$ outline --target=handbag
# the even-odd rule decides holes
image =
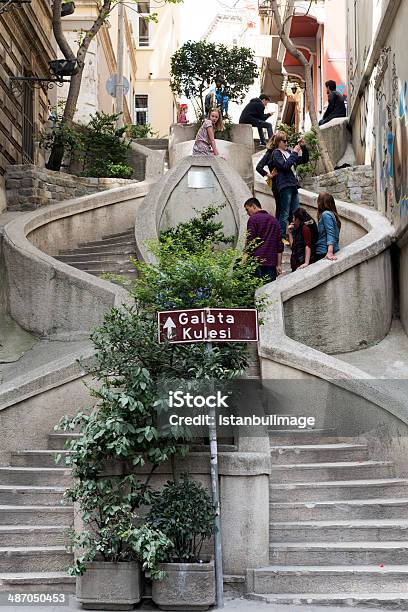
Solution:
[[[272,188],[273,182],[273,178],[277,176],[278,172],[276,168],[273,168],[273,169],[270,173],[266,178],[266,182],[269,188]]]

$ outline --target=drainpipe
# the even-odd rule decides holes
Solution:
[[[124,126],[123,113],[124,101],[123,72],[124,48],[124,6],[122,0],[118,4],[118,33],[117,56],[117,68],[116,91],[116,113],[120,115],[117,120],[117,127],[120,128]]]

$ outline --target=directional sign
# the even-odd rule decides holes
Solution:
[[[184,343],[209,342],[258,342],[258,326],[257,311],[253,309],[230,309],[205,308],[201,309],[191,309],[158,312],[159,342]]]

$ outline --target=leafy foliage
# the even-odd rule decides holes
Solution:
[[[230,48],[225,45],[204,41],[188,41],[174,53],[171,59],[171,90],[178,96],[184,95],[194,103],[198,121],[204,116],[204,106],[203,97],[206,90],[216,83],[224,95],[228,96],[229,100],[239,102],[243,99],[250,86],[258,75],[258,70],[252,50],[248,48],[235,46]]]
[[[213,503],[207,491],[202,484],[191,479],[187,475],[183,475],[178,482],[167,482],[161,492],[152,494],[152,505],[147,519],[149,524],[169,538],[173,544],[164,551],[166,562],[194,563],[199,561],[202,546],[204,541],[209,539],[215,532],[215,515]]]
[[[157,565],[164,560],[166,550],[173,546],[172,542],[159,530],[150,527],[144,523],[135,526],[132,500],[132,496],[126,493],[126,485],[133,486],[128,477],[121,482],[122,488],[116,488],[106,478],[96,481],[88,480],[86,490],[82,486],[78,496],[71,491],[70,498],[74,501],[80,501],[84,519],[87,529],[73,535],[71,543],[73,547],[81,550],[70,569],[71,575],[82,575],[92,561],[100,559],[113,562],[134,561],[139,561],[144,570],[149,570],[155,579],[162,579],[166,575],[161,571],[157,569]]]
[[[80,148],[80,136],[77,129],[73,126],[67,126],[63,121],[63,116],[65,104],[65,101],[60,101],[55,107],[50,108],[50,118],[52,121],[52,128],[45,130],[39,134],[38,141],[40,146],[46,150],[50,150],[55,146],[63,147],[67,156],[72,158]]]
[[[81,155],[83,167],[82,176],[130,178],[133,172],[132,168],[126,164],[127,155],[131,142],[123,138],[126,132],[126,127],[116,128],[116,122],[119,115],[115,114],[110,115],[103,112],[97,112],[91,118],[87,126],[81,133]]]
[[[155,131],[150,123],[143,124],[145,125],[137,124],[128,125],[126,131],[129,138],[134,139],[157,138],[159,133]]]
[[[277,130],[286,132],[288,136],[288,143],[290,147],[294,147],[302,136],[304,138],[309,148],[310,160],[308,164],[304,164],[297,167],[297,173],[300,178],[310,175],[316,175],[317,165],[320,158],[320,151],[315,129],[313,129],[303,134],[296,131],[294,125],[282,124],[277,127]]]
[[[63,105],[59,104],[53,113],[54,121],[53,128],[41,134],[39,141],[41,146],[46,149],[51,149],[57,144],[64,147],[65,152],[69,154],[70,161],[79,163],[82,167],[82,175],[92,177],[132,178],[133,169],[126,163],[130,141],[124,138],[127,127],[116,129],[117,114],[110,115],[103,112],[97,112],[90,120],[88,125],[84,126],[79,124],[68,126],[62,121]]]

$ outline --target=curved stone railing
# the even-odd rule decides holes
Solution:
[[[41,336],[52,339],[71,340],[89,336],[89,330],[102,322],[104,315],[111,307],[128,301],[128,293],[123,289],[109,282],[93,276],[59,261],[53,257],[60,250],[74,248],[81,242],[96,240],[103,234],[120,232],[132,227],[138,207],[152,186],[149,182],[142,182],[50,206],[18,217],[4,227],[4,251],[7,273],[9,311],[14,320],[25,329]]]
[[[337,261],[322,260],[304,269],[280,278],[262,288],[258,293],[268,298],[268,307],[260,333],[259,353],[263,379],[321,379],[343,389],[356,397],[363,398],[369,405],[378,407],[408,425],[408,406],[401,393],[370,374],[304,342],[288,335],[288,304],[293,300],[293,309],[301,318],[302,301],[306,296],[326,285],[329,289],[335,281],[342,282],[347,299],[340,307],[345,310],[347,320],[355,319],[357,328],[364,330],[371,325],[376,308],[384,317],[384,324],[378,328],[376,342],[382,340],[389,330],[392,312],[391,269],[388,250],[394,239],[394,228],[382,215],[374,211],[336,200],[342,221],[359,225],[367,233],[345,246],[339,251]],[[315,335],[328,334],[335,342],[349,338],[349,348],[336,351],[341,352],[356,350],[363,347],[353,347],[353,339],[339,320],[338,313],[334,308],[330,321],[325,320],[320,328],[316,328],[313,321],[304,320]],[[347,292],[347,283],[360,266],[364,267],[364,274],[360,276],[360,295]],[[317,194],[300,190],[301,205],[312,210],[317,208]],[[265,199],[271,198],[269,189],[259,181],[256,186],[257,195],[263,195]],[[371,301],[368,306],[363,300],[374,290],[379,299],[376,305]],[[379,265],[387,276],[388,288],[381,284],[385,276],[378,278],[375,273]],[[314,301],[314,310],[324,318],[318,302]],[[352,308],[360,299],[360,309]],[[377,279],[380,283],[378,290],[374,289]],[[334,291],[332,305],[337,301]],[[350,271],[350,277],[344,277]],[[297,331],[291,329],[295,336]]]

